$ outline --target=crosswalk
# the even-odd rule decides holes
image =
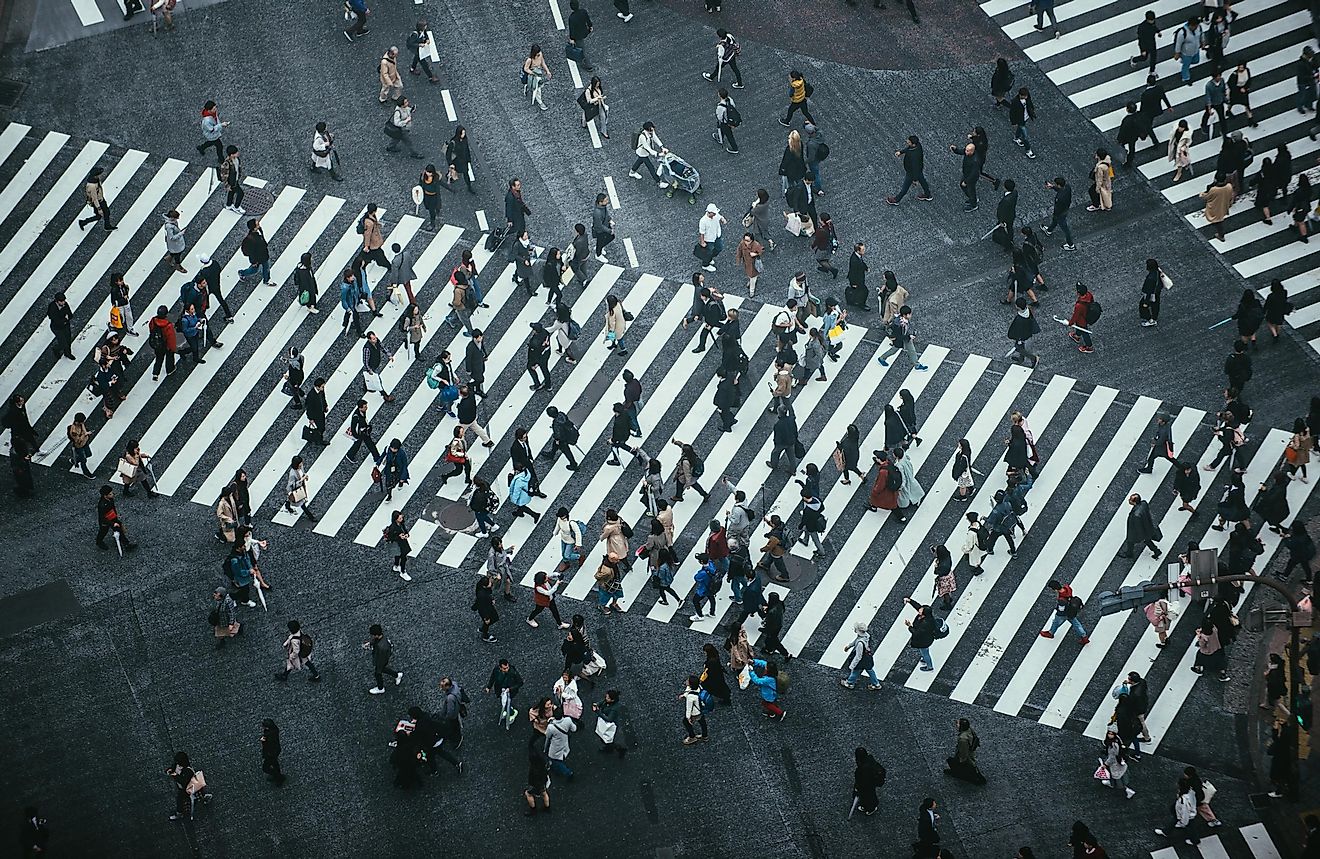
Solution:
[[[987,0],[980,7],[1104,134],[1115,136],[1129,101],[1138,102],[1146,84],[1147,64],[1131,65],[1129,59],[1137,54],[1135,30],[1147,11],[1154,11],[1161,32],[1155,70],[1173,108],[1157,117],[1154,128],[1161,145],[1152,148],[1149,141],[1138,142],[1137,170],[1207,238],[1214,236],[1198,196],[1212,180],[1224,130],[1213,124],[1213,139],[1198,131],[1205,102],[1204,85],[1213,73],[1207,52],[1192,70],[1190,87],[1180,82],[1180,62],[1172,58],[1172,39],[1193,8],[1176,0],[1070,0],[1055,7],[1060,33],[1057,39],[1047,21],[1045,31],[1034,30],[1035,15],[1022,0]],[[1304,48],[1315,40],[1310,12],[1293,0],[1267,0],[1236,7],[1222,67],[1226,81],[1238,63],[1248,63],[1251,107],[1257,125],[1249,127],[1240,106],[1228,123],[1228,131],[1242,130],[1251,143],[1256,158],[1246,172],[1247,184],[1253,181],[1265,159],[1285,144],[1291,154],[1293,178],[1285,194],[1295,191],[1303,173],[1315,188],[1320,185],[1320,121],[1314,111],[1303,113],[1296,108],[1296,64]],[[1273,208],[1273,224],[1265,224],[1255,204],[1254,190],[1237,197],[1224,224],[1225,241],[1210,240],[1210,245],[1263,297],[1274,279],[1282,280],[1297,309],[1286,319],[1318,353],[1320,347],[1320,238],[1300,242],[1281,198]],[[1175,166],[1167,156],[1167,143],[1181,119],[1197,132],[1190,150],[1192,173],[1174,183]],[[1320,192],[1312,190],[1308,209],[1314,212]]]
[[[18,258],[0,249],[0,396],[22,393],[41,442],[39,465],[72,468],[64,428],[77,411],[93,415],[92,467],[108,475],[131,439],[153,456],[161,494],[211,507],[239,469],[247,471],[258,534],[278,541],[283,528],[309,528],[329,539],[376,547],[392,510],[403,510],[411,528],[415,578],[482,569],[486,543],[471,533],[449,533],[433,514],[463,500],[458,480],[442,487],[436,474],[454,427],[423,378],[426,365],[445,349],[461,364],[468,337],[443,321],[449,310],[448,276],[463,250],[471,249],[491,308],[477,311],[474,324],[486,330],[488,392],[478,417],[497,444],[472,448],[473,467],[504,496],[514,430],[526,427],[533,450],[550,441],[549,404],[567,412],[580,429],[583,468],[571,473],[563,460],[540,465],[543,522],[498,516],[524,584],[559,561],[552,513],[562,504],[587,523],[592,543],[610,506],[645,535],[639,464],[607,465],[609,427],[626,368],[644,384],[640,443],[671,482],[682,439],[702,452],[710,501],[693,494],[673,506],[681,565],[672,587],[687,596],[709,521],[727,516],[735,483],[761,512],[796,522],[797,484],[769,466],[774,306],[730,295],[726,304],[739,309],[751,366],[734,430],[721,434],[712,405],[718,347],[695,352],[697,329],[683,326],[691,288],[604,263],[567,294],[588,341],[573,367],[553,356],[554,392],[532,392],[524,376],[527,327],[550,316],[542,294],[531,298],[514,283],[512,265],[484,250],[480,236],[447,224],[432,234],[413,216],[384,212],[387,240],[416,252],[414,289],[427,321],[420,362],[402,349],[401,313],[379,287],[381,269],[368,265],[382,316],[371,325],[396,357],[382,375],[394,403],[367,396],[380,447],[397,437],[411,456],[411,481],[386,502],[371,479],[371,462],[347,462],[349,414],[362,393],[360,342],[343,334],[336,277],[357,252],[359,204],[295,187],[273,187],[262,223],[274,251],[273,288],[238,278],[240,217],[224,209],[209,174],[183,162],[9,126],[0,133],[0,172],[23,196],[0,224],[28,249]],[[837,670],[857,622],[872,630],[877,670],[892,682],[1095,737],[1102,736],[1117,678],[1134,668],[1147,675],[1155,692],[1149,724],[1158,742],[1169,732],[1194,686],[1191,610],[1180,612],[1170,648],[1158,650],[1142,616],[1086,617],[1092,643],[1039,637],[1052,612],[1046,580],[1067,577],[1081,598],[1163,574],[1156,561],[1118,559],[1131,492],[1150,499],[1168,551],[1196,538],[1204,546],[1223,546],[1223,535],[1209,529],[1220,476],[1203,472],[1199,517],[1175,509],[1167,461],[1140,475],[1154,416],[1167,413],[1180,457],[1203,465],[1213,457],[1205,412],[933,345],[923,348],[921,372],[901,360],[879,367],[880,336],[856,324],[841,335],[842,359],[795,393],[793,403],[808,461],[821,466],[826,555],[799,581],[771,585],[789,605],[783,639],[794,653]],[[176,305],[183,276],[162,266],[161,209],[179,208],[189,236],[188,266],[202,253],[222,264],[221,288],[235,315],[210,319],[224,345],[153,383],[145,337],[130,338],[128,397],[110,419],[102,420],[83,384],[108,314],[106,275],[122,271],[132,291],[139,327],[156,305]],[[1004,486],[1003,454],[1008,416],[1024,413],[1044,457],[1016,557],[997,552],[974,578],[962,564],[947,636],[932,647],[936,671],[919,673],[907,638],[905,599],[931,603],[930,546],[943,543],[959,557],[968,509],[986,514],[991,494]],[[861,428],[863,458],[884,444],[883,409],[904,389],[914,398],[923,442],[908,453],[927,496],[905,521],[867,509],[869,482],[841,484],[830,455],[851,424]],[[303,441],[303,420],[282,391],[283,358],[291,345],[303,352],[307,378],[324,377],[330,413],[324,449]],[[121,229],[80,231],[74,222],[84,211],[78,177],[94,161],[109,167],[106,192]],[[687,612],[658,602],[640,562],[623,580],[622,607],[657,623],[688,624]],[[1253,426],[1246,482],[1249,498],[1282,456],[1287,432]],[[43,311],[58,288],[75,311],[74,361],[56,357]],[[307,459],[314,526],[283,511],[284,477],[295,454]],[[971,504],[955,502],[950,470],[959,438],[968,440],[983,478]],[[601,336],[606,295],[618,296],[635,316],[624,357],[610,352]],[[301,254],[312,253],[323,313],[314,316],[297,304],[289,280]],[[735,608],[725,587],[716,602],[716,617],[692,624],[701,635],[722,631]],[[589,567],[566,582],[565,599],[588,599],[593,585]],[[1314,485],[1297,482],[1288,489],[1291,508],[1300,509]],[[1278,548],[1278,538],[1266,530],[1264,566]],[[136,500],[126,500],[126,516],[147,515]],[[794,556],[811,568],[809,550],[795,545]]]
[[[1255,823],[1235,829],[1225,827],[1215,830],[1215,834],[1202,839],[1196,847],[1166,847],[1150,852],[1150,859],[1178,859],[1182,857],[1199,857],[1203,859],[1281,859],[1282,855],[1262,823]]]

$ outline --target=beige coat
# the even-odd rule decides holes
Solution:
[[[1212,186],[1198,196],[1206,201],[1204,215],[1207,221],[1212,224],[1222,222],[1226,218],[1234,196],[1233,188],[1227,183],[1221,186]]]
[[[383,236],[378,219],[375,215],[366,215],[363,220],[363,246],[364,250],[371,251],[382,247],[384,243]]]
[[[966,534],[964,541],[961,547],[961,552],[966,555],[970,566],[975,567],[980,567],[986,555],[979,545],[978,535],[979,529],[969,527]]]
[[[666,537],[669,545],[674,545],[675,534],[673,514],[672,508],[658,512],[655,518],[660,521],[665,530]]]
[[[629,547],[627,538],[623,535],[621,521],[608,522],[607,520],[602,531],[601,541],[605,542],[607,552],[615,554],[622,558],[627,558],[629,554]]]
[[[792,388],[792,375],[786,364],[785,367],[777,369],[771,383],[773,397],[782,398],[789,396]]]
[[[623,306],[621,302],[616,304],[613,311],[608,311],[606,315],[606,330],[614,332],[616,344],[625,336],[627,326],[623,314]]]
[[[379,77],[382,88],[401,88],[403,84],[397,63],[394,59],[386,55],[381,58],[379,69]]]
[[[88,204],[94,208],[98,208],[105,205],[105,200],[101,183],[89,181],[85,185],[85,196]]]
[[[1093,169],[1093,180],[1100,198],[1100,210],[1109,210],[1112,206],[1112,198],[1113,180],[1111,174],[1112,165],[1109,156],[1105,156],[1096,163]]]
[[[221,531],[227,542],[233,543],[236,537],[235,532],[235,527],[237,520],[237,514],[235,506],[230,495],[224,494],[217,505],[216,512],[219,522]]]
[[[459,311],[465,310],[465,298],[468,287],[469,288],[468,284],[456,282],[453,287],[453,294],[451,298],[451,306],[454,310]]]
[[[899,284],[894,291],[889,297],[882,311],[882,320],[887,324],[893,316],[897,314],[903,305],[907,303],[909,292]]]

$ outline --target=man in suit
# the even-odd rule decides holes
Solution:
[[[47,312],[51,330],[55,340],[54,350],[63,357],[76,360],[75,356],[71,350],[73,336],[71,328],[72,310],[63,292],[58,292],[48,307]]]
[[[326,378],[319,377],[314,380],[312,388],[305,398],[306,415],[313,425],[309,430],[310,440],[323,447],[329,444],[324,437],[325,424],[328,411],[328,406],[325,393]]]
[[[535,467],[535,455],[531,448],[528,438],[528,430],[524,427],[520,427],[515,430],[515,439],[510,449],[512,466],[516,470],[526,470],[529,475],[529,489],[534,497],[547,498],[546,494],[540,491],[540,485],[539,476]]]
[[[566,24],[570,41],[580,49],[582,49],[581,59],[579,63],[583,70],[591,72],[594,68],[585,54],[584,45],[585,40],[592,31],[593,27],[591,19],[587,11],[581,7],[580,0],[570,0],[569,6],[571,11]]]
[[[471,339],[466,348],[465,359],[465,367],[470,377],[473,391],[476,396],[486,396],[483,387],[486,359],[483,342],[484,338],[482,329],[473,329]]]
[[[1011,254],[1014,249],[1013,237],[1018,197],[1014,180],[1010,179],[1004,179],[1002,185],[1005,191],[997,204],[996,211],[997,226],[992,233],[993,240]]]
[[[1137,141],[1150,133],[1147,120],[1137,111],[1137,105],[1133,102],[1128,102],[1125,108],[1126,113],[1120,125],[1117,135],[1117,141],[1126,151],[1123,167],[1131,169],[1135,155],[1135,146]]]
[[[938,857],[940,850],[940,838],[938,830],[939,816],[936,811],[937,805],[935,798],[927,797],[922,801],[917,823],[918,827],[918,841],[913,845],[914,857]]]
[[[1159,77],[1152,72],[1147,78],[1147,84],[1141,95],[1139,113],[1144,117],[1151,128],[1149,134],[1153,146],[1158,146],[1159,142],[1153,130],[1156,118],[1163,112],[1172,112],[1172,106],[1163,87],[1159,83]]]
[[[849,259],[847,275],[848,285],[845,291],[845,302],[848,306],[853,307],[866,311],[870,310],[868,305],[869,295],[866,283],[866,275],[869,267],[863,258],[866,249],[864,242],[857,242]]]

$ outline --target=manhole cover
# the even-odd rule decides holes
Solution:
[[[259,217],[267,212],[272,207],[274,200],[274,194],[266,188],[245,187],[242,205],[248,217]],[[241,222],[246,225],[246,218]]]
[[[10,79],[0,79],[0,107],[12,109],[16,107],[27,87],[26,83]]]
[[[438,500],[435,504],[428,507],[424,513],[426,517],[449,533],[465,532],[475,528],[476,520],[471,510],[465,503],[442,500]]]

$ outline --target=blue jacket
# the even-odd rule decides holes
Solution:
[[[231,555],[226,562],[230,577],[238,587],[250,586],[253,581],[250,561],[245,553],[241,555]]]
[[[367,6],[366,0],[348,0],[349,7],[356,13],[361,14],[367,12],[368,7]]]
[[[399,481],[409,481],[408,462],[408,455],[401,447],[397,452],[391,448],[385,453],[383,470],[387,476],[393,473]]]
[[[530,483],[530,474],[526,471],[516,472],[509,486],[508,502],[515,506],[525,506],[531,502]]]
[[[1017,518],[1013,510],[1012,503],[1006,494],[1003,500],[996,504],[986,518],[985,525],[993,532],[1001,534],[1007,534],[1011,532],[1017,523]]]
[[[758,611],[764,603],[763,587],[759,577],[748,580],[742,591],[743,610]]]
[[[186,338],[196,337],[199,332],[199,320],[196,314],[185,314],[180,317],[180,328]]]
[[[766,675],[758,675],[755,670],[749,672],[751,682],[757,686],[763,701],[770,702],[777,702],[777,680],[774,676]],[[752,662],[754,668],[766,669],[767,665],[764,660],[757,659]]]
[[[355,309],[357,302],[357,287],[356,283],[345,281],[341,281],[341,308],[347,311],[351,311]]]
[[[719,575],[716,571],[713,563],[707,560],[697,572],[695,577],[696,591],[698,595],[703,597],[708,596],[716,590],[718,582],[717,581]]]

